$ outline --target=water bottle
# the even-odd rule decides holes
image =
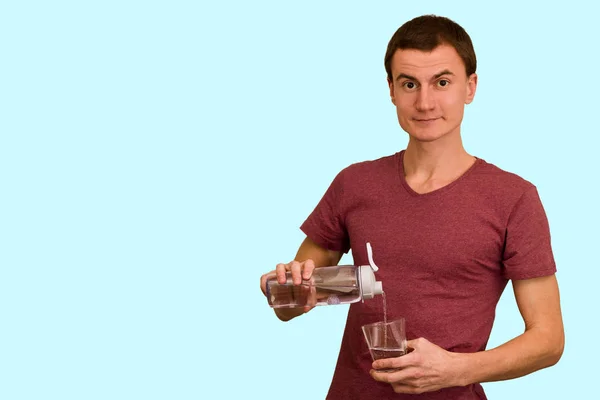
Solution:
[[[291,272],[286,272],[286,284],[279,284],[276,277],[269,278],[266,283],[266,292],[269,305],[274,308],[291,308],[307,306],[333,305],[354,303],[366,299],[370,299],[383,293],[382,282],[377,281],[374,274],[378,269],[373,261],[370,243],[367,243],[367,249],[370,265],[357,266],[353,265],[344,265],[320,267],[314,269],[310,279],[302,281],[300,285],[294,285],[291,276]]]

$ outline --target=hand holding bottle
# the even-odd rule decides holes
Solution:
[[[296,260],[286,264],[278,264],[274,270],[261,276],[260,287],[269,304],[281,320],[286,321],[309,311],[316,306],[325,305],[348,304],[371,298],[375,295],[383,293],[381,281],[377,281],[374,274],[378,269],[373,260],[371,244],[366,242],[369,265],[338,265],[341,258],[341,251],[328,250],[316,244],[307,237],[301,246],[296,256]]]
[[[284,320],[287,320],[309,311],[317,305],[317,294],[314,284],[310,284],[315,267],[315,263],[310,258],[302,262],[295,261],[285,264],[281,263],[276,265],[276,269],[261,276],[260,284],[262,292],[267,296],[267,280],[275,278],[280,285],[293,284],[293,290],[289,293],[297,298],[300,306],[296,307],[291,306],[285,309],[281,309],[275,310],[279,317]]]

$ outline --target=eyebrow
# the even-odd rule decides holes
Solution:
[[[441,76],[448,75],[455,75],[451,71],[446,69],[438,73],[433,76],[433,80],[440,78]],[[397,81],[403,78],[406,79],[415,81],[419,82],[417,81],[419,80],[412,76],[402,73],[397,76],[395,80]]]

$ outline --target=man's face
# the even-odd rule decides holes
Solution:
[[[392,59],[391,66],[393,81],[388,80],[392,102],[396,106],[398,119],[401,126],[412,138],[422,142],[431,142],[447,135],[458,135],[464,112],[464,106],[472,101],[475,94],[477,79],[476,73],[467,78],[463,61],[453,47],[449,45],[440,45],[430,52],[410,49],[404,50],[397,50]]]

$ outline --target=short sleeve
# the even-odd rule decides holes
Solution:
[[[551,275],[556,272],[556,266],[551,245],[550,231],[548,220],[536,187],[532,185],[521,197],[515,205],[509,217],[505,235],[505,245],[503,257],[504,274],[505,278],[514,280],[527,279]]]
[[[343,215],[344,175],[344,169],[336,176],[315,208],[301,226],[300,229],[312,240],[319,245],[329,250],[337,251],[348,253],[350,246],[348,234],[345,224],[345,219]]]

